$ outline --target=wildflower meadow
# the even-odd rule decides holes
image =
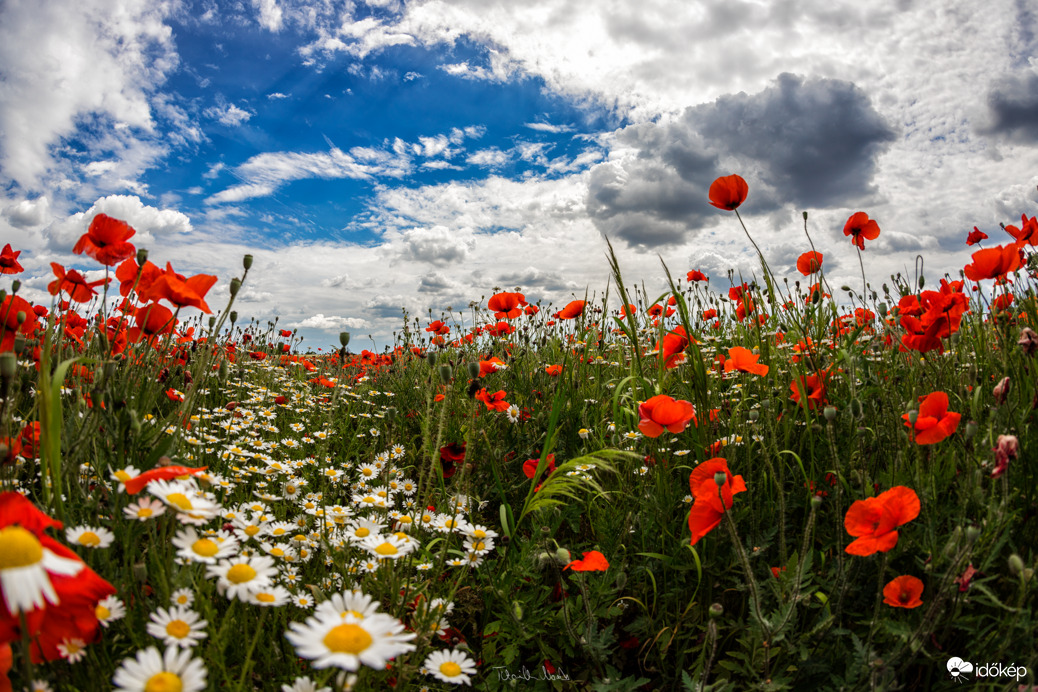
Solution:
[[[861,284],[832,286],[805,212],[797,276],[776,276],[738,212],[750,192],[740,176],[716,179],[709,200],[758,251],[760,272],[715,286],[695,267],[659,267],[669,290],[653,296],[624,276],[621,259],[608,246],[609,284],[563,306],[534,305],[520,292],[488,287],[459,325],[459,313],[406,317],[396,344],[380,353],[351,350],[348,332],[331,354],[307,350],[293,332],[237,314],[234,297],[249,279],[250,255],[225,296],[212,293],[217,276],[177,274],[175,257],[150,257],[126,222],[99,214],[74,250],[104,268],[103,280],[54,263],[49,305],[19,297],[19,248],[3,248],[0,323],[0,690],[127,690],[140,692],[506,689],[539,690],[725,690],[1034,689],[1038,659],[1035,574],[1038,544],[1038,443],[1031,434],[1038,406],[1038,219],[1025,215],[996,239],[977,231],[963,238],[962,270],[955,276],[894,275],[880,285],[867,282],[870,245],[882,223],[859,211],[845,222],[846,252],[861,264]]]

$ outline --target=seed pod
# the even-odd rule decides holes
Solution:
[[[445,384],[449,383],[452,377],[452,370],[450,365],[442,365],[439,369],[439,373],[441,382]]]
[[[229,288],[231,297],[236,296],[240,289],[242,283],[240,279],[236,277],[231,279]]]
[[[243,266],[246,271],[250,269],[253,263],[253,255],[249,254],[245,254],[243,258]]]
[[[339,337],[340,345],[345,348],[348,344],[351,336],[349,332],[344,331],[339,333]]]

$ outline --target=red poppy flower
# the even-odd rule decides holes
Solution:
[[[127,297],[131,290],[135,290],[138,296],[146,296],[155,280],[163,275],[163,270],[150,261],[145,261],[142,271],[135,259],[131,258],[119,264],[116,270],[116,277],[120,282],[120,295]],[[136,278],[140,272],[140,279]],[[185,278],[180,276],[181,281]]]
[[[661,347],[658,343],[657,348],[660,352],[660,358],[664,360],[665,366],[668,369],[676,367],[685,361],[685,349],[689,346],[690,340],[684,328],[679,325],[665,335]]]
[[[799,256],[796,265],[799,272],[804,276],[808,276],[819,271],[823,260],[823,255],[817,252],[809,251]]]
[[[170,465],[151,469],[123,482],[127,494],[135,495],[145,488],[150,482],[158,480],[168,481],[179,477],[196,475],[206,470],[207,466],[194,468],[177,465]]]
[[[502,292],[492,296],[488,302],[488,309],[494,311],[496,319],[511,319],[520,316],[523,312],[523,307],[527,305],[527,301],[522,293],[512,292]]]
[[[1022,222],[1020,228],[1010,225],[1005,227],[1006,232],[1015,238],[1017,244],[1025,244],[1033,246],[1038,245],[1038,218],[1034,217],[1028,219],[1025,214],[1021,216]]]
[[[0,273],[5,274],[12,274],[22,272],[23,268],[17,260],[22,251],[13,251],[10,244],[6,244],[0,254]]]
[[[691,544],[695,545],[699,540],[719,525],[725,511],[732,508],[735,495],[747,489],[741,476],[734,476],[729,469],[725,459],[717,457],[701,462],[691,473],[689,481],[694,503],[688,518],[688,523],[691,534]],[[718,473],[723,473],[726,480],[719,486],[716,481]]]
[[[580,300],[575,300],[568,303],[566,307],[554,314],[554,317],[560,319],[574,319],[582,314],[586,305],[586,301]]]
[[[709,201],[711,205],[724,210],[735,210],[744,202],[748,194],[748,183],[740,176],[735,174],[717,178],[711,185],[708,192]]]
[[[451,328],[440,320],[436,320],[427,327],[426,326],[425,331],[440,335],[444,335],[449,334]]]
[[[932,393],[921,399],[914,427],[909,421],[909,414],[902,414],[906,427],[912,428],[911,436],[918,445],[928,445],[940,442],[956,431],[961,418],[961,414],[947,411],[949,400],[946,393],[940,391]]]
[[[920,606],[923,602],[920,597],[924,588],[923,581],[911,575],[903,575],[893,579],[883,588],[884,603],[893,607],[912,608]]]
[[[846,546],[845,550],[848,554],[866,556],[879,552],[887,552],[896,545],[898,538],[898,527],[916,518],[920,511],[920,501],[914,490],[903,486],[896,486],[875,497],[855,501],[846,513],[844,523],[846,531],[857,539]]]
[[[505,411],[511,406],[504,398],[508,395],[502,390],[492,394],[488,393],[484,387],[475,394],[475,399],[483,402],[486,406],[488,410]]]
[[[731,372],[735,370],[763,376],[767,374],[769,370],[769,366],[757,363],[761,355],[753,354],[750,350],[743,347],[733,347],[729,349],[729,357],[725,360],[724,367],[725,372]]]
[[[523,465],[523,471],[527,478],[533,478],[540,463],[540,458],[535,458],[526,460]],[[545,477],[551,475],[556,469],[554,453],[552,453],[547,456],[546,462],[546,466],[544,474]]]
[[[1007,245],[978,250],[971,255],[972,262],[964,267],[964,274],[970,281],[980,281],[986,279],[1004,279],[1008,273],[1013,272],[1021,268],[1024,264],[1023,252],[1018,244],[1014,243]]]
[[[65,292],[73,302],[87,302],[97,295],[95,287],[106,284],[108,280],[103,279],[89,283],[84,276],[77,270],[66,270],[62,265],[52,262],[51,267],[57,279],[48,284],[48,290],[51,295],[57,295],[61,292]]]
[[[555,364],[546,366],[545,371],[549,376],[557,376],[561,374],[562,370],[562,365]]]
[[[583,559],[570,562],[562,570],[573,568],[574,571],[604,571],[608,569],[609,563],[603,554],[597,551],[583,552]]]
[[[966,242],[968,246],[974,245],[989,237],[988,235],[981,231],[975,226],[973,231],[969,233]]]
[[[708,321],[717,318],[717,310],[712,308],[704,311],[701,318],[705,321]]]
[[[20,432],[19,437],[21,445],[21,455],[28,459],[35,459],[39,454],[41,434],[41,427],[39,421],[35,421],[24,426]]]
[[[700,271],[696,270],[688,271],[687,277],[687,281],[692,282],[707,281],[708,277]]]
[[[157,303],[153,303],[133,310],[135,326],[127,330],[127,338],[134,343],[144,340],[151,342],[158,336],[171,333],[176,326],[172,311],[168,308]]]
[[[535,305],[526,305],[523,310],[524,314],[529,316],[536,315],[539,311],[539,307]]]
[[[2,340],[0,340],[0,353],[13,350],[15,338],[18,333],[28,336],[34,333],[38,324],[38,320],[32,304],[23,298],[12,294],[4,298],[0,305],[0,333],[2,333]],[[19,315],[23,317],[19,324]]]
[[[440,454],[441,470],[443,478],[449,478],[453,476],[457,469],[457,465],[465,461],[466,442],[461,443],[452,443],[440,448]]]
[[[868,216],[865,212],[858,212],[851,215],[845,225],[843,232],[845,236],[850,236],[853,242],[860,250],[864,250],[864,240],[874,240],[880,235],[880,228],[875,220],[870,220]]]
[[[493,325],[487,325],[484,329],[484,331],[492,336],[505,336],[514,332],[516,328],[507,322],[503,321],[499,321]]]
[[[677,400],[665,395],[657,395],[640,404],[638,410],[640,419],[638,427],[643,434],[654,438],[658,437],[666,430],[676,434],[684,431],[690,421],[695,421],[695,411],[690,401]]]
[[[633,304],[628,304],[623,306],[617,311],[620,316],[623,317],[636,314],[638,308]]]
[[[207,314],[212,313],[204,299],[208,291],[217,282],[217,277],[212,275],[199,274],[186,279],[172,270],[171,264],[167,263],[166,269],[151,285],[147,293],[138,290],[138,294],[146,300],[155,301],[164,299],[176,308],[195,307]]]
[[[135,254],[136,250],[134,246],[126,241],[135,234],[135,230],[123,221],[115,219],[104,214],[98,214],[92,221],[87,233],[80,238],[72,250],[76,254],[86,254],[102,264],[108,266],[112,266],[129,258]]]
[[[828,371],[821,371],[797,378],[789,385],[792,392],[790,399],[803,406],[802,399],[806,399],[806,404],[809,410],[813,410],[828,403],[826,397],[826,380],[828,376]]]
[[[506,364],[500,359],[496,357],[492,357],[487,360],[483,360],[479,361],[480,370],[479,377],[485,377],[490,374],[507,368]]]
[[[288,338],[292,337],[293,333],[291,330],[283,329],[282,328],[279,332],[280,336],[284,338]]]

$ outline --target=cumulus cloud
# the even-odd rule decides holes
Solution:
[[[892,127],[875,111],[867,96],[852,84],[835,80],[809,79],[783,73],[774,85],[756,94],[725,95],[708,104],[687,108],[681,116],[668,122],[635,124],[618,132],[613,139],[614,159],[592,168],[588,191],[588,211],[602,231],[645,249],[678,242],[718,216],[708,202],[707,188],[716,177],[733,172],[725,166],[738,168],[756,183],[746,209],[766,213],[787,201],[801,207],[848,206],[874,192],[873,180],[878,158],[895,136]]]
[[[215,106],[205,110],[205,115],[216,120],[222,124],[229,127],[236,127],[241,125],[249,120],[253,114],[233,104],[225,106]]]
[[[311,328],[331,332],[351,328],[366,328],[368,325],[367,321],[361,318],[349,317],[330,315],[326,316],[322,312],[297,322],[292,325],[302,328]]]
[[[50,204],[47,197],[40,197],[34,200],[24,199],[3,208],[2,215],[11,225],[20,228],[38,227],[50,218]]]
[[[474,242],[471,238],[459,237],[458,233],[443,226],[434,226],[430,228],[415,228],[405,231],[402,235],[403,247],[399,256],[410,260],[442,266],[463,261],[467,256]]]
[[[57,251],[68,252],[82,234],[87,231],[93,218],[100,213],[126,221],[138,232],[130,241],[139,246],[152,242],[159,238],[170,239],[190,233],[193,228],[189,217],[181,212],[170,209],[161,209],[145,205],[138,196],[112,195],[97,200],[90,208],[83,212],[76,213],[52,224],[48,229],[51,247]]]

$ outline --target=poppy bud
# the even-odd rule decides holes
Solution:
[[[830,422],[836,418],[837,414],[837,409],[833,406],[826,406],[823,411],[823,414],[826,420]]]
[[[229,365],[227,360],[224,360],[220,363],[218,375],[220,380],[226,380],[229,373]]]
[[[1031,329],[1025,327],[1021,332],[1020,336],[1017,343],[1027,355],[1032,356],[1038,348],[1038,334]]]
[[[229,318],[232,325],[236,322],[238,317],[238,313],[235,311],[231,311],[229,314]]]
[[[914,426],[918,417],[918,410],[910,410],[907,414],[907,419],[910,425]]]
[[[0,353],[0,375],[5,379],[9,379],[14,377],[17,371],[17,363],[15,355],[13,352]]]
[[[442,365],[439,369],[439,373],[441,381],[445,384],[449,383],[451,379],[452,375],[452,370],[450,365]]]
[[[809,212],[805,211],[801,214],[803,215],[803,220],[806,222],[808,219],[808,213]]]
[[[1009,394],[1011,382],[1009,376],[1006,376],[996,384],[993,390],[993,395],[996,401],[996,403],[1001,404],[1005,402]]]
[[[888,305],[884,302],[880,302],[878,306],[879,313],[882,318],[886,318],[888,311]]]
[[[555,554],[556,558],[559,563],[564,565],[569,563],[573,560],[570,551],[567,549],[561,547],[556,550]]]
[[[756,422],[759,417],[759,411],[755,409],[751,409],[748,414],[749,420],[752,422]]]
[[[19,357],[24,355],[28,345],[28,343],[24,336],[20,334],[16,334],[14,342],[14,350]]]
[[[467,370],[470,378],[474,379],[479,377],[480,373],[480,366],[478,362],[474,361],[467,364]]]
[[[813,495],[810,501],[812,508],[817,509],[821,505],[823,500],[821,496],[816,494],[817,495]]]
[[[925,285],[925,277],[921,275],[918,280],[918,285],[919,289],[922,289]]]
[[[980,528],[973,526],[967,527],[965,532],[967,540],[970,544],[975,543],[979,537],[981,532]]]
[[[841,287],[841,291],[847,292],[851,294],[852,290],[848,285],[844,285],[842,286]]]
[[[118,364],[116,361],[106,361],[103,368],[103,376],[105,380],[111,379],[115,374]]]
[[[346,347],[350,340],[350,332],[340,332],[339,336],[340,346]]]
[[[24,323],[27,317],[26,313],[23,311],[18,311],[16,315],[16,320],[19,327]]]
[[[11,290],[11,294],[16,294],[20,288],[21,284],[20,280],[16,279],[12,281]]]
[[[243,266],[246,271],[250,269],[253,263],[253,255],[249,254],[245,254],[243,258]]]
[[[138,248],[136,255],[136,260],[138,267],[142,267],[146,263],[148,259],[149,251],[145,248]]]
[[[965,429],[965,435],[966,439],[970,439],[978,432],[979,426],[977,422],[971,420],[966,424]]]
[[[1013,553],[1008,557],[1008,565],[1011,572],[1014,576],[1019,576],[1024,572],[1025,566],[1020,555]]]
[[[216,324],[216,319],[217,319],[215,315],[211,315],[213,316],[210,316],[208,321],[208,325],[211,331],[215,326]]]
[[[724,612],[723,604],[718,603],[713,603],[709,608],[708,612],[711,619],[716,619],[722,616]]]
[[[849,408],[851,415],[855,418],[860,418],[863,412],[863,407],[861,403],[857,398],[853,398],[850,402]]]
[[[231,279],[229,288],[231,297],[236,296],[240,289],[242,283],[240,279],[236,277]]]
[[[961,527],[956,527],[951,537],[946,544],[942,552],[945,557],[950,558],[954,555],[961,540],[963,531]]]

